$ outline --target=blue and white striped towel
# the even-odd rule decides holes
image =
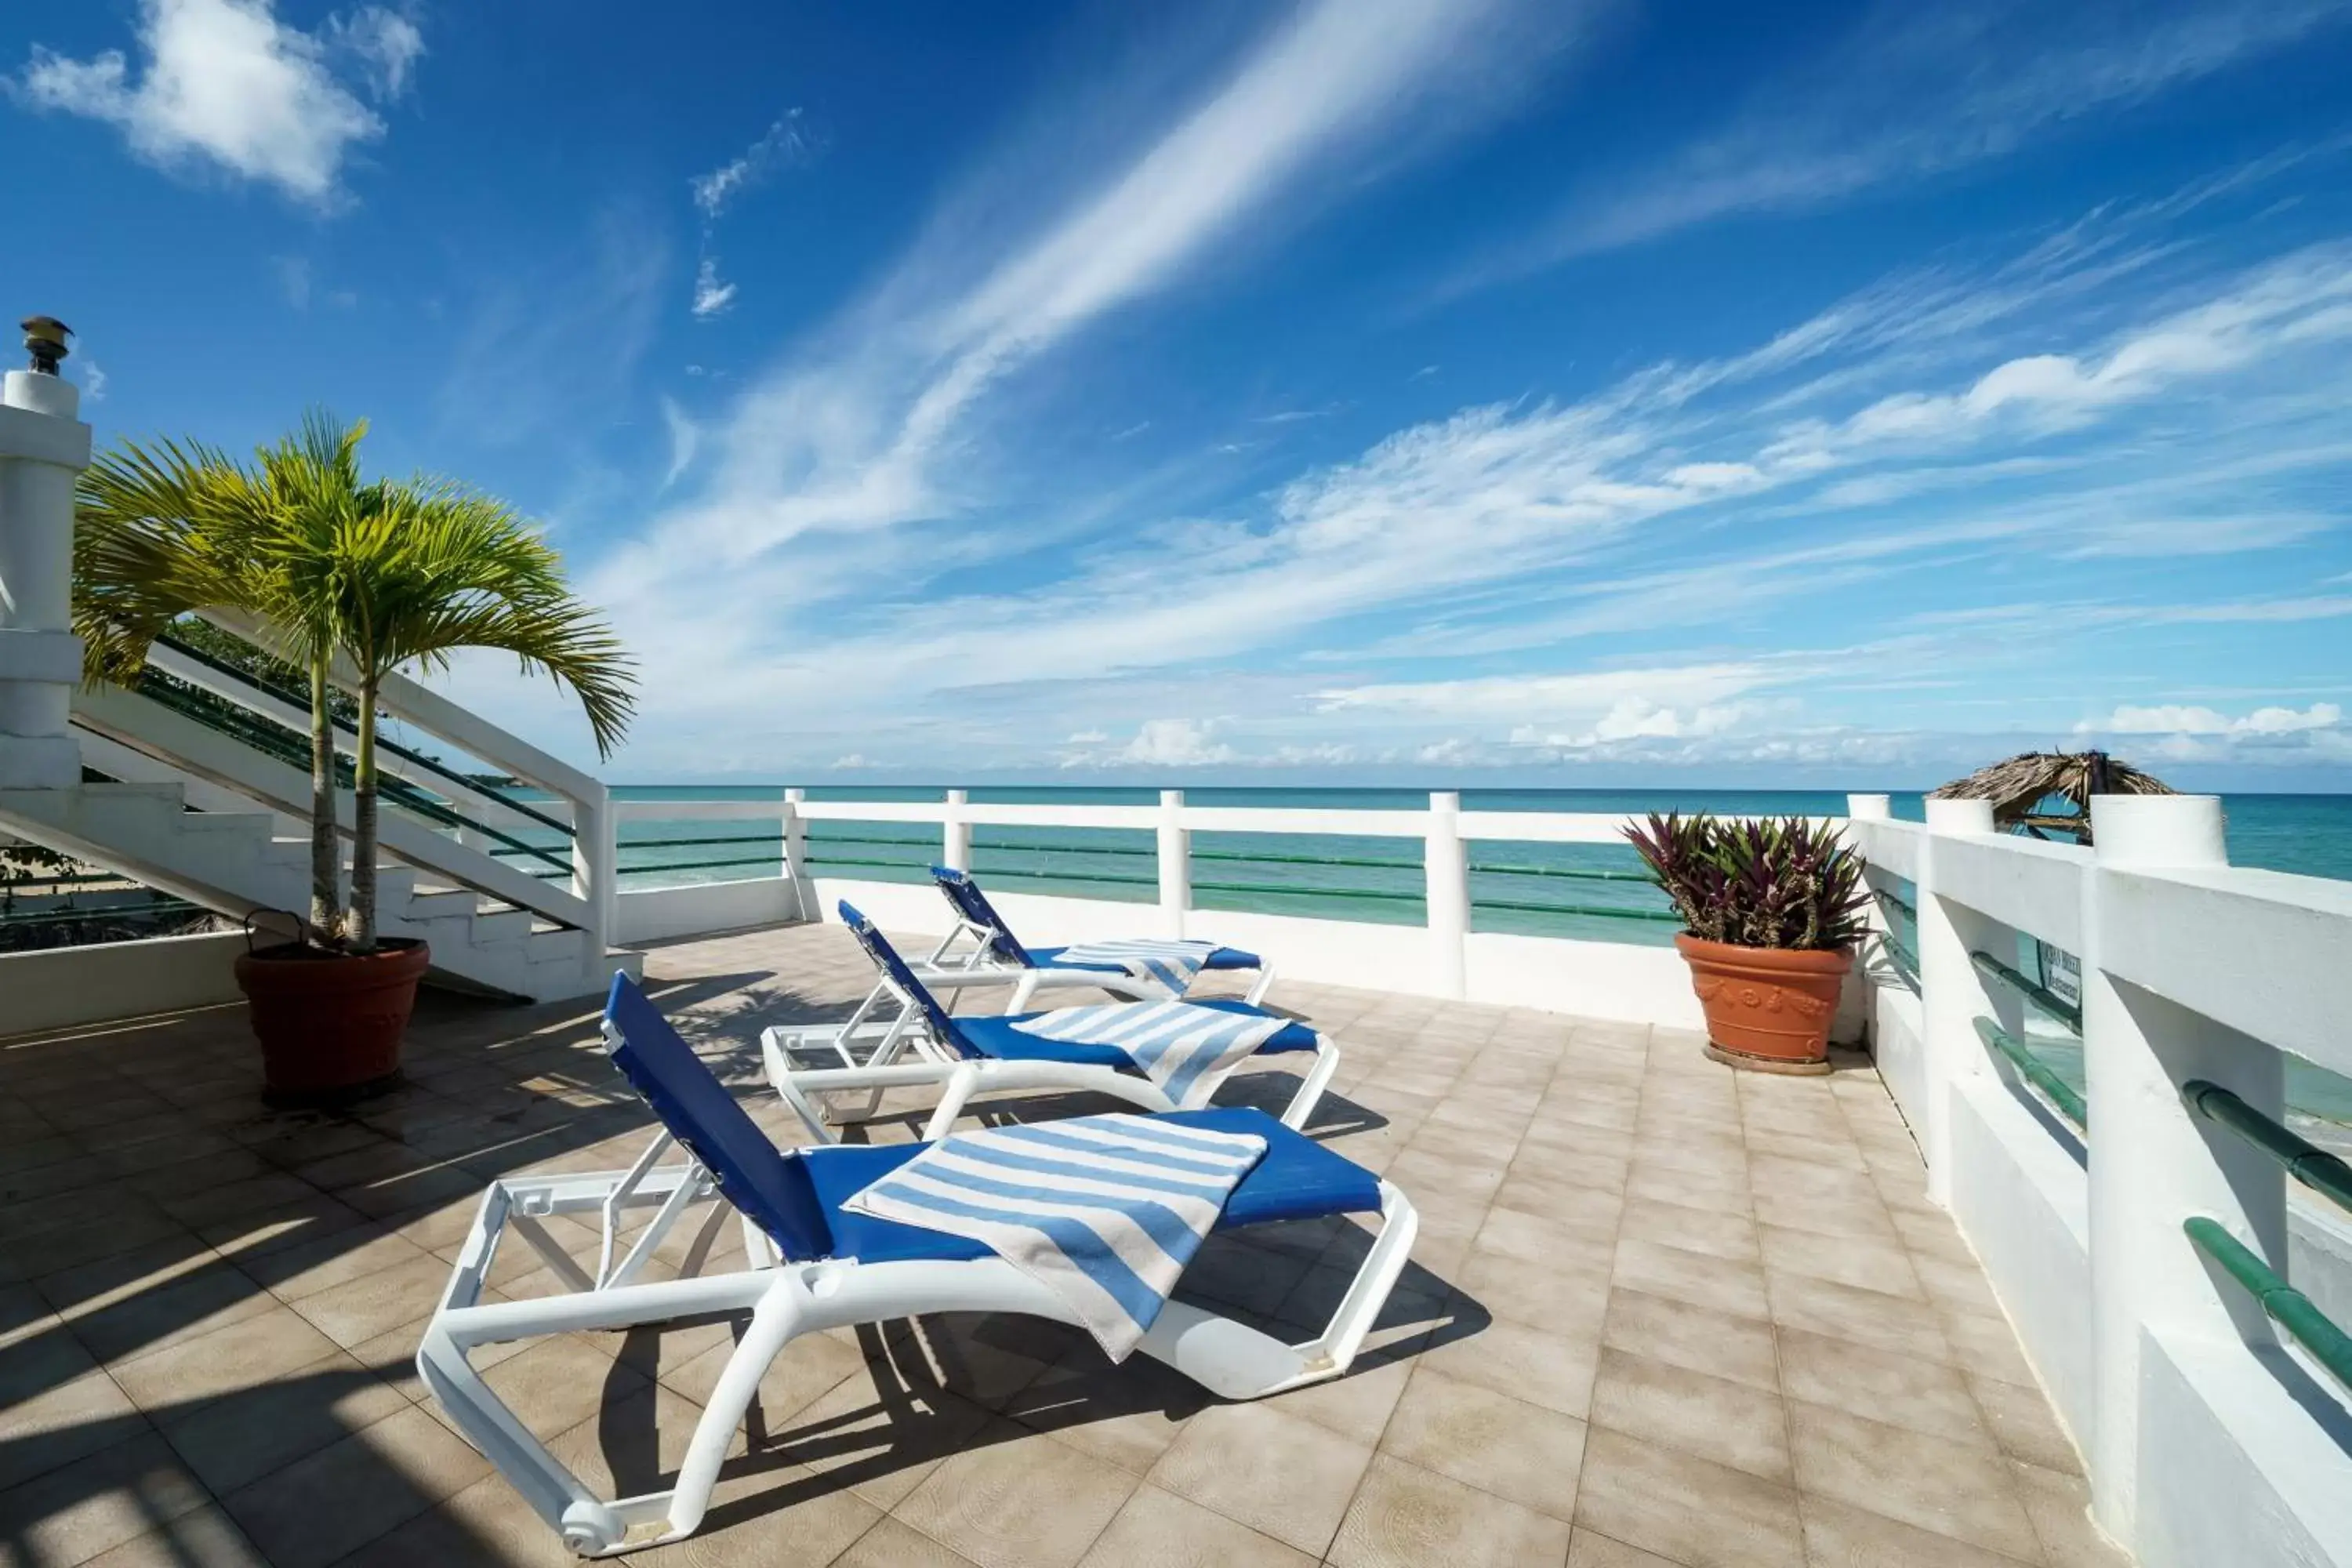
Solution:
[[[1053,960],[1058,964],[1120,966],[1133,978],[1153,980],[1167,988],[1171,994],[1181,996],[1218,947],[1210,942],[1170,939],[1126,939],[1074,944],[1062,950]]]
[[[1155,1321],[1185,1267],[1219,1218],[1230,1192],[1265,1153],[1264,1139],[1174,1125],[1156,1118],[1114,1114],[951,1135],[850,1198],[843,1206],[865,1215],[977,1240],[1066,1301],[1114,1362],[1124,1361]]]
[[[1225,1076],[1289,1022],[1285,1017],[1235,1013],[1186,1002],[1169,1000],[1059,1008],[1013,1022],[1015,1028],[1050,1040],[1118,1047],[1182,1110],[1202,1105]]]

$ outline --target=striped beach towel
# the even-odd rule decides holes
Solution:
[[[1180,1109],[1203,1105],[1223,1078],[1289,1022],[1284,1016],[1236,1013],[1191,1003],[1170,1000],[1060,1008],[1013,1022],[1013,1027],[1046,1039],[1121,1047]]]
[[[1103,941],[1072,945],[1054,955],[1053,962],[1059,964],[1089,965],[1118,965],[1133,978],[1155,981],[1177,996],[1182,995],[1216,950],[1215,942],[1170,939],[1129,939]]]
[[[1114,1114],[952,1135],[851,1197],[844,1206],[860,1214],[977,1240],[1062,1299],[1115,1363],[1126,1359],[1156,1320],[1184,1268],[1221,1215],[1228,1194],[1265,1153],[1264,1139],[1184,1127],[1144,1116]]]

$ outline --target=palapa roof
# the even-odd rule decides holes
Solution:
[[[2090,842],[2089,801],[2094,795],[2152,795],[2178,793],[2156,777],[2098,751],[2073,753],[2035,752],[2018,754],[1931,791],[1931,798],[1990,800],[1998,827],[2053,828],[2077,835],[2083,843]],[[2054,816],[2038,813],[2036,807],[2054,795],[2073,803],[2076,815]]]

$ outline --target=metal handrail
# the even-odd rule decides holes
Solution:
[[[2297,1181],[2352,1213],[2352,1166],[2337,1155],[2306,1141],[2284,1125],[2246,1103],[2235,1093],[2209,1080],[2196,1079],[2183,1084],[2180,1095],[2190,1110],[2218,1123],[2263,1153]]]
[[[2263,1310],[2337,1380],[2352,1388],[2352,1339],[2305,1295],[2295,1289],[2216,1220],[2200,1215],[2184,1220],[2183,1228],[2190,1242],[2253,1296]]]
[[[2084,1096],[2031,1052],[2024,1043],[2000,1028],[1992,1019],[1979,1016],[1973,1021],[1977,1031],[1985,1043],[2011,1062],[2019,1072],[2078,1127],[2087,1129],[2088,1107]]]
[[[1655,884],[1655,879],[1648,872],[1550,867],[1509,865],[1471,861],[1466,868],[1472,873],[1526,876],[1570,879]]]
[[[1679,913],[1669,910],[1653,910],[1576,905],[1563,905],[1503,900],[1475,900],[1472,906],[1474,910],[1497,910],[1682,923],[1683,918]]]
[[[1917,911],[1915,906],[1891,891],[1874,888],[1871,890],[1876,899],[1898,910],[1916,926],[1917,922]]]
[[[1971,962],[1979,971],[2008,986],[2036,1009],[2080,1036],[2083,1026],[2082,1011],[2010,965],[1981,952],[1970,952]]]
[[[575,835],[574,826],[510,798],[503,793],[431,757],[379,735],[376,743],[385,752],[467,789],[496,800],[518,814],[570,837]],[[155,641],[189,659],[293,707],[308,710],[310,701],[307,693],[298,693],[230,664],[169,636],[159,636]],[[356,735],[352,725],[334,720],[334,728],[341,733]]]

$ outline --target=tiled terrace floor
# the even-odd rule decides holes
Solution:
[[[1340,1036],[1348,1056],[1313,1131],[1403,1186],[1423,1212],[1421,1241],[1374,1352],[1341,1382],[1251,1405],[1222,1405],[1141,1358],[1114,1370],[1076,1332],[1014,1320],[952,1320],[798,1342],[772,1373],[701,1536],[643,1564],[1182,1564],[1910,1565],[2121,1563],[2089,1530],[2078,1469],[1960,1237],[1926,1198],[1912,1142],[1866,1063],[1816,1080],[1733,1076],[1679,1033],[1286,984],[1273,999]],[[429,998],[410,1042],[411,1087],[346,1119],[266,1112],[237,1009],[0,1047],[0,1563],[499,1565],[570,1561],[514,1494],[435,1414],[409,1360],[485,1179],[524,1168],[620,1166],[636,1151],[646,1117],[614,1089],[584,1006],[498,1009]],[[488,1381],[583,1477],[632,1492],[656,1489],[728,1350],[725,1327],[545,1341],[495,1361]],[[836,1016],[866,985],[863,962],[837,930],[788,929],[671,946],[650,955],[656,993],[781,1138],[785,1119],[755,1086],[757,1026],[783,1016]],[[1185,1290],[1307,1333],[1357,1255],[1358,1231],[1305,1225],[1212,1244]],[[520,1247],[494,1283],[509,1296],[546,1288]],[[1271,1070],[1225,1093],[1278,1104],[1294,1080]]]

